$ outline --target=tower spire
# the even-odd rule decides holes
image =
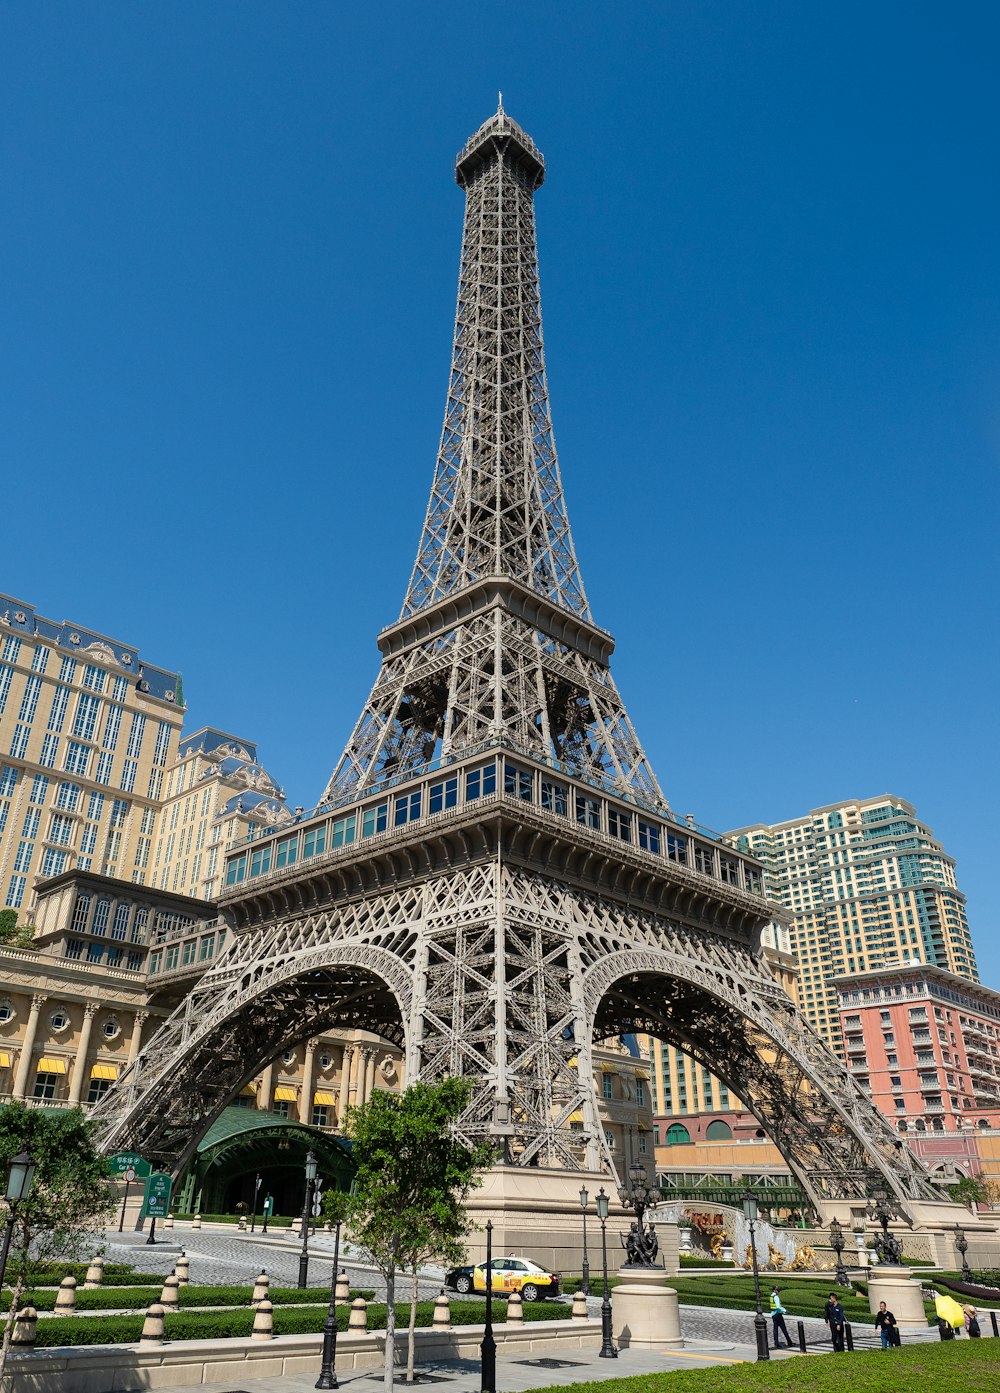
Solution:
[[[501,93],[498,110],[471,136],[456,158],[455,175],[466,201],[452,361],[444,423],[424,526],[399,621],[378,637],[384,666],[323,798],[327,800],[417,773],[432,759],[455,757],[472,747],[501,742],[619,793],[666,805],[607,669],[614,639],[593,624],[570,533],[550,416],[543,347],[533,195],[545,179],[545,160],[530,136],[503,110]]]

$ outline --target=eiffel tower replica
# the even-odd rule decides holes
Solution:
[[[503,1194],[552,1195],[582,1174],[617,1178],[599,1118],[591,1062],[594,1042],[641,1031],[682,1049],[718,1076],[760,1120],[821,1216],[880,1181],[909,1215],[938,1194],[918,1162],[770,977],[760,934],[778,911],[762,897],[762,866],[670,811],[608,669],[614,641],[591,616],[570,533],[550,418],[541,322],[534,203],[546,166],[535,143],[501,106],[459,152],[455,173],[466,199],[451,375],[433,485],[413,572],[398,621],[380,633],[381,670],[320,804],[294,827],[271,831],[230,852],[220,910],[232,928],[228,947],[94,1111],[108,1150],[132,1149],[178,1174],[219,1112],[277,1053],[325,1029],[363,1027],[401,1047],[409,1080],[463,1074],[475,1082],[461,1133],[495,1140]]]

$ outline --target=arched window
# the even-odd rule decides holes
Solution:
[[[901,1133],[906,1133],[908,1126],[906,1119],[900,1119],[897,1124],[897,1130]]]
[[[982,1118],[978,1120],[977,1126],[981,1129],[989,1129],[990,1125],[989,1120]]]
[[[711,1141],[726,1141],[731,1140],[733,1135],[731,1127],[724,1121],[716,1119],[709,1123],[706,1130],[706,1140]]]
[[[111,902],[108,898],[99,898],[96,903],[92,928],[93,934],[102,934],[106,932],[110,914]]]
[[[667,1128],[665,1136],[665,1144],[669,1145],[690,1143],[691,1139],[688,1129],[682,1124],[678,1123],[674,1123]]]

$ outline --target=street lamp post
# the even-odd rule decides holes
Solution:
[[[837,1219],[832,1219],[829,1228],[831,1243],[836,1255],[836,1274],[835,1278],[837,1285],[845,1287],[851,1286],[851,1282],[841,1256],[845,1246],[845,1240],[841,1224]]]
[[[341,1220],[338,1219],[335,1226],[335,1248],[331,1282],[331,1290],[328,1314],[324,1323],[323,1332],[322,1366],[319,1378],[315,1385],[316,1389],[337,1389],[339,1386],[335,1371],[336,1343],[338,1330],[336,1308],[336,1292],[338,1276],[339,1253],[341,1229]]]
[[[491,1220],[486,1223],[486,1316],[483,1339],[481,1343],[481,1393],[496,1393],[496,1344],[493,1332],[492,1301],[493,1274],[492,1269],[492,1239],[493,1225]]]
[[[898,1238],[889,1232],[889,1221],[900,1216],[900,1210],[890,1198],[884,1186],[880,1185],[872,1191],[867,1203],[866,1212],[869,1218],[880,1226],[881,1232],[875,1233],[874,1246],[881,1265],[900,1265],[902,1261],[902,1246]]]
[[[769,1350],[766,1319],[763,1313],[761,1301],[758,1260],[755,1236],[755,1230],[758,1219],[758,1208],[756,1198],[748,1191],[742,1198],[742,1205],[749,1228],[755,1296],[755,1311],[754,1322],[758,1361],[769,1360]]]
[[[586,1187],[581,1187],[579,1194],[581,1207],[583,1212],[583,1245],[582,1290],[584,1295],[589,1296],[590,1292],[589,1281],[589,1262],[587,1236],[587,1214],[589,1199],[589,1194]]]
[[[627,1176],[628,1184],[619,1188],[619,1197],[622,1205],[635,1211],[636,1218],[625,1241],[626,1261],[629,1266],[654,1266],[658,1251],[658,1242],[653,1225],[644,1223],[645,1211],[657,1202],[659,1195],[657,1188],[648,1184],[645,1167],[636,1159],[628,1168]]]
[[[258,1197],[262,1182],[262,1178],[259,1173],[255,1175],[252,1213],[250,1231],[251,1233],[255,1232],[255,1225]]]
[[[268,1222],[270,1215],[270,1209],[267,1202],[270,1200],[273,1206],[273,1196],[269,1194],[265,1196],[263,1211],[262,1234],[268,1233]]]
[[[306,1178],[305,1195],[302,1216],[302,1245],[299,1258],[298,1277],[298,1288],[303,1289],[307,1286],[308,1268],[308,1239],[313,1189],[317,1173],[317,1160],[311,1149],[307,1154],[305,1162],[305,1174]]]
[[[603,1280],[603,1297],[601,1309],[602,1329],[602,1346],[599,1354],[600,1358],[617,1358],[618,1353],[613,1343],[612,1334],[612,1309],[609,1294],[606,1237],[606,1223],[609,1212],[609,1199],[602,1185],[596,1198],[596,1206],[601,1225]]]
[[[0,1291],[2,1289],[12,1236],[16,1219],[17,1206],[26,1199],[29,1193],[37,1163],[26,1150],[13,1157],[9,1164],[8,1177],[5,1195],[8,1206],[8,1212],[0,1254]]]
[[[968,1243],[962,1226],[956,1223],[955,1228],[955,1241],[956,1247],[961,1257],[962,1267],[962,1281],[969,1283],[973,1282],[973,1273],[969,1266],[966,1255],[968,1247]]]

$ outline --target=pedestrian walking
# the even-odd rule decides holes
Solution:
[[[846,1316],[836,1292],[831,1292],[824,1308],[823,1317],[830,1330],[834,1352],[845,1352],[845,1334]]]
[[[886,1302],[882,1301],[876,1314],[874,1325],[880,1334],[882,1350],[900,1345],[898,1326],[892,1312],[887,1309]]]
[[[969,1338],[981,1338],[981,1331],[976,1308],[970,1303],[966,1303],[963,1307],[964,1321],[967,1334]]]
[[[770,1311],[772,1319],[773,1329],[774,1349],[780,1348],[779,1333],[783,1333],[788,1348],[792,1348],[792,1342],[784,1318],[787,1310],[782,1303],[780,1293],[781,1289],[776,1286],[771,1290],[770,1301]]]

